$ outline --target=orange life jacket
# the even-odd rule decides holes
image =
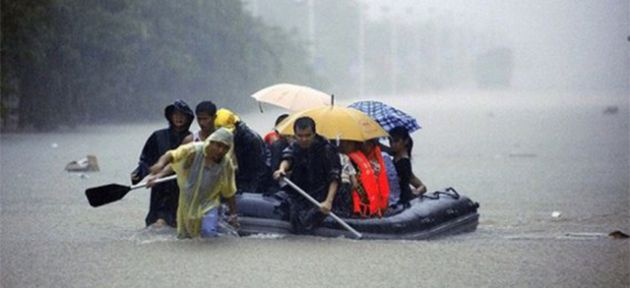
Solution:
[[[358,189],[354,189],[352,194],[353,202],[353,212],[365,216],[377,215],[382,216],[388,206],[389,189],[388,182],[383,159],[379,151],[377,159],[382,170],[376,175],[371,163],[365,155],[360,151],[356,151],[348,154],[359,170],[359,181],[362,185]]]

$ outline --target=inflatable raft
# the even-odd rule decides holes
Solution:
[[[448,188],[443,191],[432,192],[412,200],[407,208],[399,207],[390,209],[384,217],[363,219],[357,218],[342,218],[352,227],[363,234],[363,239],[411,239],[415,240],[426,239],[474,231],[478,224],[479,215],[477,211],[479,204],[460,194],[453,188]],[[291,226],[287,218],[286,208],[282,204],[281,197],[273,196],[264,196],[260,194],[244,193],[237,197],[237,207],[241,226],[239,233],[246,235],[266,233],[289,234]],[[315,229],[314,234],[319,236],[332,237],[344,236],[350,238],[354,236],[331,218],[327,217],[319,228]]]

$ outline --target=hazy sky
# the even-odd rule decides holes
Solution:
[[[624,0],[528,0],[524,1],[508,0],[446,0],[399,0],[395,1],[363,0],[366,4],[371,17],[381,17],[385,13],[395,13],[399,18],[432,16],[450,19],[455,23],[471,26],[477,31],[498,35],[514,49],[515,59],[514,83],[514,87],[567,88],[619,89],[628,92],[630,79],[630,43],[628,39],[630,32],[630,1]]]

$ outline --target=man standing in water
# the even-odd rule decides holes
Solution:
[[[162,154],[171,149],[177,148],[190,133],[189,128],[194,118],[193,112],[183,100],[178,100],[165,108],[164,114],[170,127],[154,131],[147,140],[142,150],[137,168],[131,174],[131,180],[133,184],[136,184],[149,174],[149,168],[156,163]],[[179,191],[175,181],[168,181],[151,189],[150,204],[149,211],[146,217],[145,222],[146,226],[153,225],[159,228],[166,224],[176,228],[176,215]]]
[[[173,171],[177,174],[177,182],[180,189],[179,204],[177,211],[177,224],[178,237],[182,238],[203,237],[209,237],[216,236],[218,231],[218,221],[221,214],[219,210],[222,196],[227,202],[230,214],[228,222],[237,229],[239,225],[236,210],[235,196],[236,188],[233,165],[229,158],[225,156],[233,143],[233,134],[226,129],[220,128],[213,132],[205,141],[186,144],[165,153],[151,169],[152,174],[148,179],[149,187],[153,185],[155,180],[169,174]]]
[[[291,171],[290,180],[322,204],[320,208],[316,207],[304,197],[296,192],[289,193],[289,217],[294,233],[302,234],[309,233],[321,223],[332,209],[332,205],[340,180],[340,162],[337,150],[329,141],[320,135],[316,134],[316,126],[314,120],[309,117],[301,117],[295,121],[293,127],[296,141],[284,150],[280,167],[273,174],[274,179],[279,180]]]
[[[215,131],[215,127],[214,122],[216,118],[216,114],[217,110],[216,106],[213,102],[209,101],[201,101],[196,107],[195,111],[197,122],[200,128],[200,130],[189,135],[183,140],[182,144],[193,142],[203,141],[211,134]]]

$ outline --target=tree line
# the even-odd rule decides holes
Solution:
[[[202,100],[212,100],[220,106],[254,105],[249,95],[259,89],[280,82],[292,82],[318,86],[323,81],[317,78],[310,67],[305,46],[299,39],[279,29],[267,26],[244,11],[240,1],[224,0],[205,1],[201,0],[110,0],[92,1],[70,0],[1,0],[1,91],[0,112],[3,130],[31,127],[41,130],[49,130],[61,126],[105,122],[115,119],[129,120],[161,117],[163,107],[177,98],[185,99],[192,105]]]

